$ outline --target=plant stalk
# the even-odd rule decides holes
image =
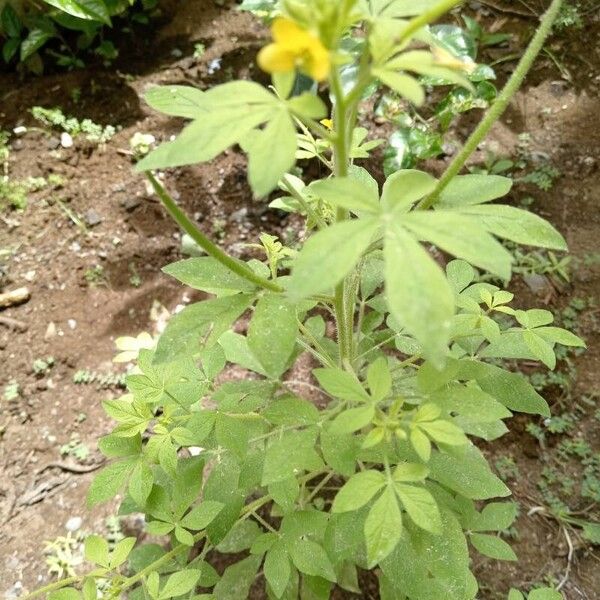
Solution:
[[[441,193],[455,176],[459,174],[466,162],[486,136],[493,125],[503,114],[514,96],[520,88],[526,76],[530,70],[537,56],[542,49],[560,9],[563,0],[553,0],[552,4],[541,19],[541,24],[518,65],[493,105],[457,155],[442,175],[434,191],[426,198],[419,203],[418,209],[430,209],[438,200]]]
[[[254,284],[267,290],[278,293],[282,293],[285,290],[277,284],[256,274],[255,272],[240,261],[229,255],[202,233],[178,206],[151,172],[147,171],[145,174],[168,212],[174,221],[209,255],[217,260],[234,273]]]

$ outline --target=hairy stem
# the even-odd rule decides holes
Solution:
[[[486,136],[493,125],[502,116],[513,97],[519,89],[551,31],[551,27],[560,9],[562,0],[554,0],[543,17],[540,26],[513,74],[488,112],[443,174],[434,191],[417,206],[421,209],[428,209],[438,201],[440,194],[450,182],[461,170],[466,162]]]
[[[241,277],[249,281],[255,285],[274,292],[280,293],[284,291],[282,287],[275,283],[258,275],[242,262],[224,252],[220,247],[215,244],[203,234],[177,205],[164,188],[150,172],[146,172],[145,174],[171,217],[206,253],[217,260],[230,270]]]

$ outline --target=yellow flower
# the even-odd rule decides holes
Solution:
[[[322,119],[320,122],[321,124],[331,131],[332,129],[333,131],[333,123],[332,119]]]
[[[274,42],[263,48],[258,54],[258,64],[263,70],[269,73],[282,73],[291,71],[296,68],[317,81],[322,81],[326,79],[330,71],[331,63],[329,52],[318,38],[309,32],[301,28],[291,20],[282,17],[275,19],[272,28],[272,35]]]

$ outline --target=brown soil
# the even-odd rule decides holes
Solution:
[[[116,70],[92,66],[84,70],[21,80],[14,75],[0,75],[0,129],[35,124],[28,111],[33,106],[61,106],[65,113],[123,127],[104,149],[95,149],[77,141],[73,149],[52,150],[56,141],[45,132],[32,131],[13,141],[10,166],[13,178],[59,174],[66,180],[62,189],[33,193],[25,213],[4,213],[0,225],[0,248],[15,251],[0,267],[0,292],[26,285],[32,292],[29,302],[0,312],[27,324],[27,332],[12,331],[0,323],[0,388],[15,380],[22,391],[14,402],[0,397],[0,590],[10,598],[50,580],[41,542],[65,535],[67,520],[81,516],[84,532],[106,532],[105,518],[115,510],[113,505],[88,512],[83,501],[93,473],[77,474],[48,463],[75,463],[74,458],[61,456],[59,450],[75,433],[92,451],[83,464],[94,465],[102,459],[95,449],[96,440],[112,428],[100,402],[119,393],[117,389],[73,383],[73,375],[81,369],[113,374],[119,371],[111,362],[116,337],[154,329],[150,311],[156,300],[171,311],[188,293],[159,270],[179,256],[179,235],[123,153],[133,132],[152,133],[161,141],[179,130],[181,122],[152,113],[139,98],[150,85],[181,82],[206,87],[226,77],[259,77],[252,61],[265,31],[252,17],[207,0],[189,0],[174,4],[172,18],[155,33],[123,49]],[[550,48],[572,78],[566,82],[549,57],[542,57],[527,84],[491,137],[500,154],[511,154],[520,132],[530,132],[533,150],[547,153],[563,175],[549,193],[536,192],[535,210],[552,221],[566,236],[573,255],[582,261],[599,250],[600,130],[597,121],[600,108],[600,26],[597,19],[583,30],[557,37]],[[486,448],[494,456],[512,454],[522,476],[510,483],[521,506],[517,540],[511,540],[521,561],[515,565],[477,560],[475,569],[482,583],[481,599],[504,597],[509,586],[524,588],[548,578],[559,582],[568,567],[566,539],[556,522],[527,512],[541,501],[536,485],[545,455],[524,428],[528,420],[516,418],[513,433]],[[246,183],[243,158],[232,150],[209,164],[179,170],[168,178],[169,187],[205,229],[238,254],[261,231],[275,232],[288,240],[298,235],[296,224],[253,200]],[[598,298],[600,279],[599,265],[585,266],[581,261],[573,271],[572,283],[539,299],[517,278],[511,284],[526,305],[548,303],[553,310],[566,306],[573,297]],[[600,599],[598,556],[575,535],[575,551],[564,591],[568,599]],[[570,402],[598,392],[600,353],[598,322],[590,311],[582,316],[582,331],[590,350],[576,361],[577,376]],[[488,23],[503,17],[502,31],[520,32],[514,47],[518,51],[531,32],[532,21],[511,14],[490,13]],[[578,435],[586,438],[596,451],[600,450],[600,428],[591,411],[576,424]],[[31,367],[35,359],[52,356],[56,362],[47,375],[38,378]],[[83,231],[70,220],[61,205],[84,219],[99,217],[100,223]],[[84,274],[100,264],[106,277],[99,285],[89,285]],[[200,59],[191,58],[194,43],[203,42],[208,49]],[[462,138],[474,120],[469,116],[458,125],[457,136]],[[367,580],[363,598],[376,598]],[[131,278],[136,273],[142,278],[139,287],[132,287]],[[213,73],[210,63],[221,58],[221,68]],[[76,87],[82,92],[78,103],[72,99]],[[564,410],[551,394],[557,412]],[[174,57],[173,50],[180,50],[183,58]]]

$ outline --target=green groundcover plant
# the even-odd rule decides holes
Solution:
[[[111,550],[106,540],[92,535],[85,542],[86,559],[95,565],[87,574],[55,582],[29,596],[49,593],[52,600],[128,597],[237,600],[262,587],[267,598],[327,599],[335,587],[360,595],[360,574],[372,570],[383,599],[466,600],[476,598],[479,586],[470,569],[470,552],[501,560],[517,560],[512,548],[499,534],[513,524],[518,508],[472,439],[495,440],[508,431],[505,421],[517,412],[550,416],[548,405],[520,374],[503,369],[502,359],[534,359],[554,369],[556,345],[584,346],[577,336],[553,325],[550,311],[512,308],[513,294],[478,279],[478,269],[508,281],[513,257],[498,240],[565,251],[564,239],[550,224],[529,212],[499,202],[511,189],[511,180],[497,175],[458,175],[468,158],[506,107],[543,44],[561,2],[554,0],[517,70],[475,132],[441,178],[409,168],[393,173],[381,187],[354,159],[368,155],[369,143],[356,123],[359,101],[375,79],[418,106],[427,98],[419,76],[440,78],[470,89],[470,64],[437,45],[427,26],[460,2],[453,0],[283,0],[272,26],[273,41],[258,54],[259,65],[273,76],[269,89],[250,81],[232,81],[203,92],[191,87],[169,86],[151,89],[145,98],[153,109],[191,121],[176,139],[157,148],[139,162],[169,214],[207,254],[168,265],[164,271],[186,285],[211,295],[174,315],[156,343],[147,336],[118,342],[124,361],[138,355],[136,370],[126,378],[128,393],[103,405],[118,425],[99,442],[101,451],[112,461],[95,479],[88,494],[91,505],[122,495],[120,514],[144,512],[148,534],[169,537],[169,545],[122,540]],[[260,237],[267,261],[242,261],[225,253],[196,228],[168,194],[155,170],[208,161],[237,143],[248,156],[248,180],[257,198],[282,189],[273,206],[305,216],[308,236],[300,251],[288,249],[268,234]],[[291,173],[298,157],[316,157],[331,168],[331,175],[308,183]],[[302,353],[314,357],[313,382],[292,380],[287,374]],[[333,108],[314,92],[290,95],[298,72],[320,83]],[[246,379],[233,381],[221,376],[229,362],[249,371]],[[562,596],[550,588],[531,591],[529,599],[551,600]],[[443,268],[429,250],[433,246],[452,257]],[[525,598],[512,589],[510,599]]]

